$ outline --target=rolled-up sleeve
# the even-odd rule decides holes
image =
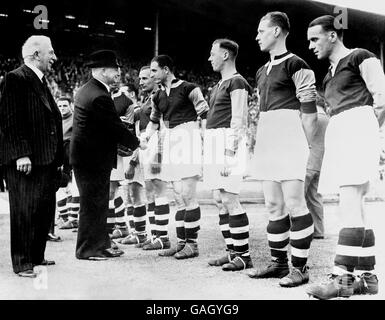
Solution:
[[[373,97],[374,107],[377,111],[382,111],[385,107],[385,76],[379,59],[375,57],[371,57],[364,60],[359,66],[360,72],[362,77],[366,84],[367,88]]]
[[[296,98],[300,101],[301,105],[301,112],[306,113],[317,113],[316,104],[316,96],[315,77],[314,72],[310,69],[302,68],[293,74],[292,79],[295,85],[296,89]]]
[[[226,149],[225,151],[227,155],[233,155],[237,152],[240,139],[245,135],[247,123],[248,105],[248,90],[239,88],[230,92],[231,102],[231,112],[232,116],[231,118],[229,135],[226,138]]]
[[[151,100],[151,111],[152,109],[150,116],[150,121],[157,124],[160,124],[160,119],[161,121],[162,114],[157,105],[156,101],[157,101],[155,97],[152,97]]]

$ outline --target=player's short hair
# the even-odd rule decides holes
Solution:
[[[228,50],[232,59],[235,60],[238,54],[239,49],[239,45],[234,41],[226,38],[220,38],[222,39],[217,39],[212,43],[215,44],[219,44],[219,47],[223,49]]]
[[[145,70],[151,69],[149,68],[151,67],[147,65],[142,67],[141,68],[139,72],[139,73]]]
[[[335,23],[335,17],[331,15],[324,15],[317,18],[310,22],[308,28],[315,26],[320,25],[325,32],[329,32],[332,31],[336,32],[338,38],[341,39],[343,38],[343,28],[336,28]]]
[[[261,18],[261,22],[263,20],[269,20],[271,25],[280,27],[282,30],[284,34],[288,34],[290,31],[290,24],[289,19],[286,13],[278,11],[272,11],[274,12],[269,12]]]
[[[159,56],[155,56],[151,61],[152,62],[157,62],[160,68],[168,67],[173,74],[175,69],[174,63],[171,57],[167,55],[157,55]]]
[[[60,96],[57,98],[57,102],[62,101],[66,101],[70,104],[72,103],[72,99],[70,97],[66,96]]]

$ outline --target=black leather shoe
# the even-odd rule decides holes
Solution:
[[[31,278],[35,278],[37,277],[37,273],[36,273],[32,270],[24,270],[26,271],[22,271],[18,273],[17,272],[18,276],[23,277]]]
[[[51,233],[48,233],[47,238],[48,241],[59,242],[63,241],[62,240],[60,236],[57,236]]]
[[[106,257],[111,258],[118,257],[124,254],[124,252],[123,251],[118,249],[119,250],[114,250],[110,248],[108,249],[106,249],[103,251],[103,255]]]
[[[290,273],[290,270],[288,265],[287,260],[280,261],[276,261],[274,260],[268,266],[263,268],[264,269],[255,269],[248,273],[249,278],[282,278],[286,276]]]
[[[44,259],[41,263],[35,264],[33,265],[41,265],[46,266],[51,265],[55,265],[55,261],[51,260],[48,260]]]

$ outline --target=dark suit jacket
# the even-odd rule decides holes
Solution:
[[[138,139],[128,131],[116,112],[114,104],[110,94],[104,85],[96,79],[92,78],[83,86],[78,91],[75,97],[75,106],[73,128],[70,146],[70,164],[77,167],[84,167],[89,169],[102,170],[110,170],[115,166],[117,155],[117,144],[119,143],[135,150],[139,144]]]
[[[1,142],[0,149],[1,157],[0,161],[4,164],[10,164],[17,159],[25,156],[29,156],[33,165],[47,165],[55,162],[58,167],[61,166],[63,157],[63,138],[61,114],[51,94],[47,96],[42,83],[36,74],[26,65],[22,66],[10,72],[6,75],[5,82],[2,89],[0,104],[0,120]]]

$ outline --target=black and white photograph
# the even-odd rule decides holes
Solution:
[[[137,310],[140,319],[209,317],[224,320],[246,314],[242,301],[384,300],[385,254],[385,1],[376,0],[115,0],[99,2],[87,0],[3,0],[0,5],[0,225],[0,300],[59,300],[72,301],[118,300],[143,302]]]

